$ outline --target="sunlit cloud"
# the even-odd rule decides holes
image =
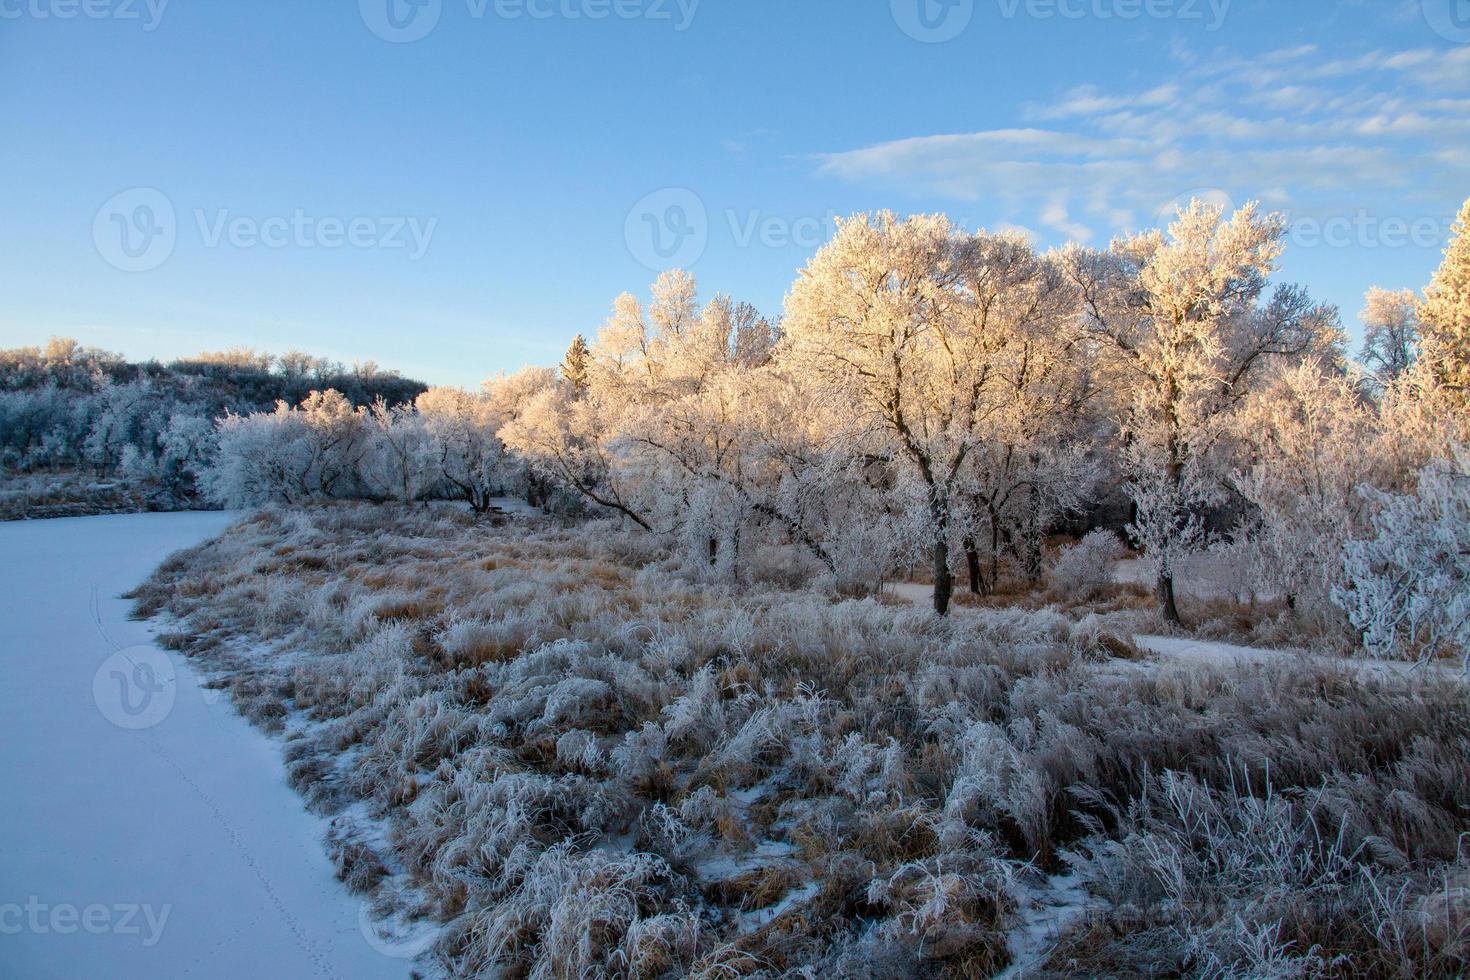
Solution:
[[[1328,57],[1316,46],[1281,48],[1254,59],[1209,58],[1180,45],[1171,54],[1181,71],[1175,80],[1130,91],[1081,86],[1022,108],[1016,127],[903,138],[820,155],[818,173],[856,184],[995,206],[998,223],[1043,228],[1060,236],[1082,240],[1154,220],[1161,203],[1190,188],[1216,188],[1233,200],[1257,199],[1277,208],[1321,215],[1373,208],[1390,191],[1402,215],[1435,214],[1458,203],[1470,178],[1470,97],[1470,47],[1446,51],[1415,49]]]

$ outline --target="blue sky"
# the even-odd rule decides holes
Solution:
[[[524,363],[554,363],[574,332],[594,333],[620,291],[643,293],[662,262],[689,263],[705,293],[726,292],[776,314],[793,275],[829,231],[831,216],[863,210],[943,211],[970,227],[1023,227],[1045,246],[1077,237],[1100,246],[1119,231],[1157,224],[1171,201],[1195,194],[1236,203],[1255,198],[1289,213],[1293,231],[1281,274],[1340,306],[1352,327],[1367,286],[1422,287],[1435,267],[1453,215],[1470,191],[1470,0],[891,0],[414,0],[117,0],[0,0],[0,346],[39,343],[60,333],[137,357],[169,357],[241,344],[372,360],[435,383],[469,384]]]

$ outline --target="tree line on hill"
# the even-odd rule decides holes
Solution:
[[[1042,253],[1021,235],[965,231],[941,216],[859,215],[844,221],[793,282],[780,320],[721,294],[701,305],[694,277],[678,269],[659,276],[646,303],[625,293],[591,343],[576,337],[559,369],[527,368],[470,392],[423,386],[383,373],[245,353],[172,365],[130,366],[78,348],[1,354],[0,409],[7,466],[78,464],[143,471],[174,493],[199,493],[229,507],[335,498],[411,501],[452,497],[487,511],[498,494],[514,493],[550,510],[611,514],[674,545],[698,574],[735,580],[748,562],[777,551],[800,577],[827,579],[838,591],[869,592],[896,569],[926,565],[936,613],[947,613],[958,581],[983,595],[1007,573],[1036,581],[1044,570],[1047,536],[1116,497],[1127,502],[1121,529],[1141,552],[1164,617],[1177,622],[1176,577],[1183,562],[1203,549],[1230,547],[1260,590],[1282,598],[1298,615],[1342,623],[1380,651],[1433,650],[1470,640],[1470,242],[1468,201],[1441,267],[1423,293],[1368,291],[1363,349],[1349,357],[1337,309],[1315,303],[1302,287],[1271,282],[1286,240],[1284,219],[1249,205],[1232,214],[1194,201],[1168,227],[1122,237],[1101,250],[1072,244]]]

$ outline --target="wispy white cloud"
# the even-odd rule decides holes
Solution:
[[[1179,45],[1170,53],[1179,75],[1164,84],[1117,92],[1086,85],[1024,107],[1016,127],[905,138],[822,155],[819,172],[849,181],[995,206],[997,223],[1042,227],[1065,237],[1084,239],[1157,221],[1160,207],[1186,191],[1218,191],[1221,199],[1257,199],[1298,213],[1335,214],[1374,208],[1390,193],[1402,217],[1429,213],[1463,199],[1470,172],[1470,48],[1378,50],[1343,56],[1308,45],[1283,48],[1249,59],[1203,56]]]

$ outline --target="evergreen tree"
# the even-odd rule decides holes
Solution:
[[[562,378],[570,387],[575,398],[579,397],[586,392],[588,384],[588,372],[590,357],[588,345],[582,335],[578,334],[569,347],[561,367]]]
[[[1425,299],[1420,308],[1423,354],[1437,380],[1464,400],[1470,397],[1470,233],[1470,200],[1466,200],[1454,228],[1454,236],[1445,251],[1445,258],[1425,292]]]

